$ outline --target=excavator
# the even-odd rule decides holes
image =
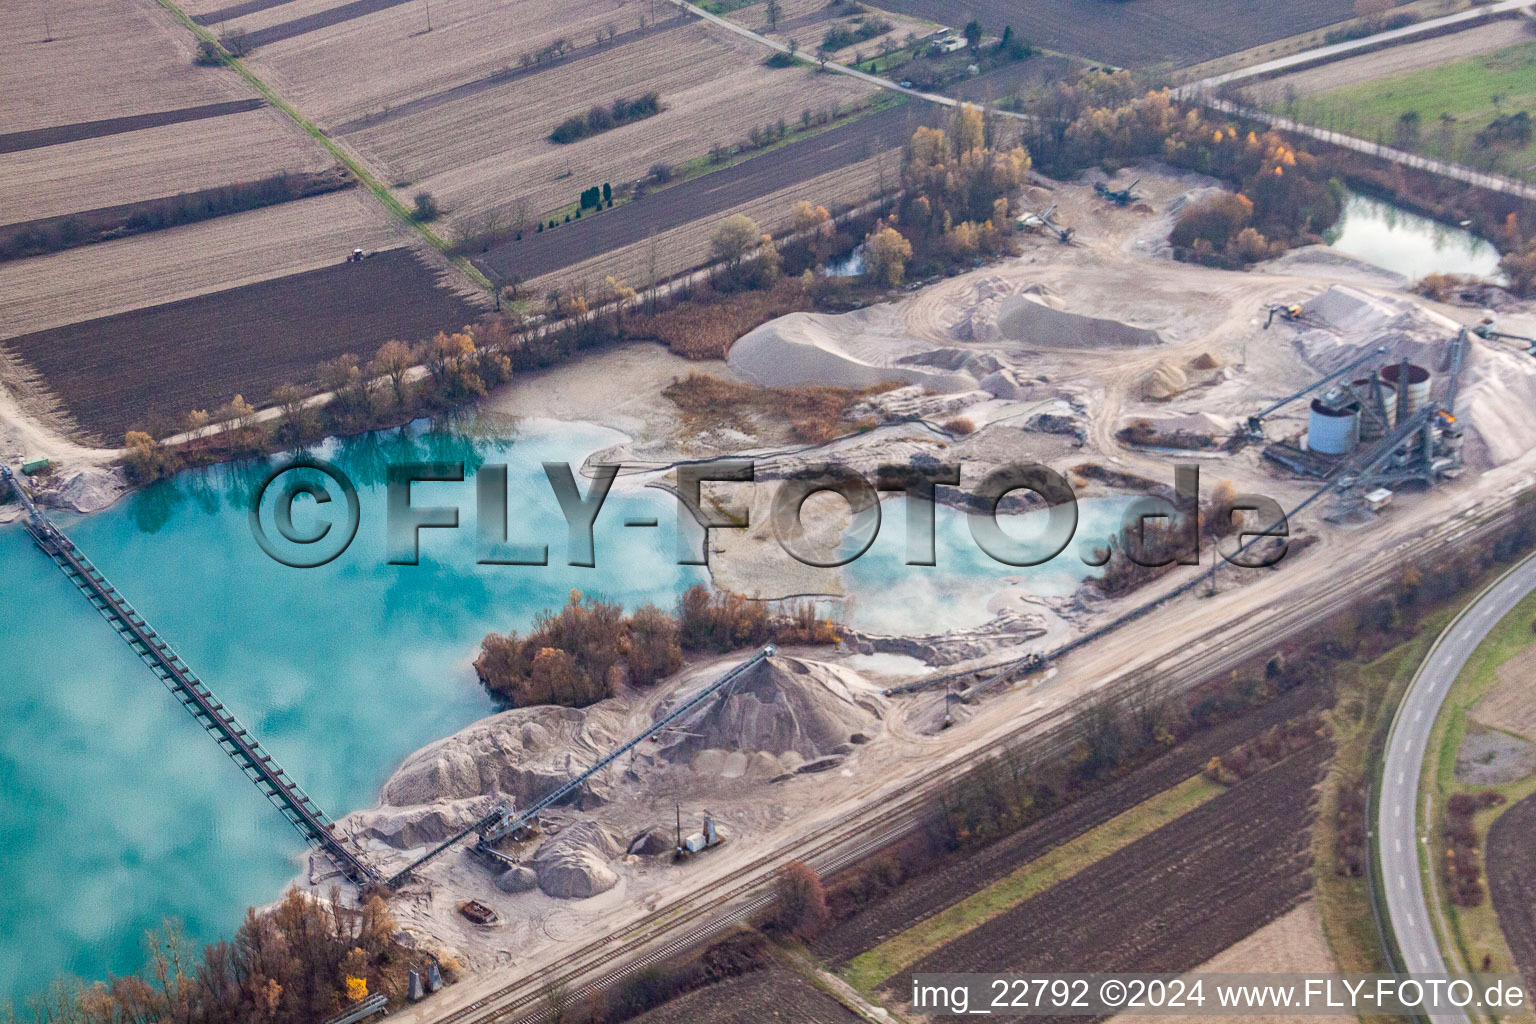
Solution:
[[[1140,198],[1133,192],[1139,182],[1139,178],[1123,189],[1111,190],[1105,182],[1096,182],[1094,186],[1096,194],[1108,201],[1120,206],[1126,206]]]
[[[1486,317],[1471,329],[1472,333],[1485,340],[1496,340],[1510,342],[1518,344],[1523,343],[1528,346],[1527,351],[1529,355],[1536,356],[1536,338],[1512,334],[1494,329],[1494,320]]]

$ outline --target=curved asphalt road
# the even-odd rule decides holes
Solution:
[[[1536,558],[1536,554],[1523,560],[1480,595],[1446,628],[1417,672],[1394,719],[1388,742],[1377,825],[1380,842],[1380,871],[1391,925],[1408,971],[1413,974],[1445,974],[1448,970],[1438,948],[1419,871],[1419,841],[1417,823],[1420,776],[1437,713],[1466,661],[1492,628],[1536,587]],[[1436,1024],[1464,1024],[1470,1018],[1463,1012],[1433,1014]]]

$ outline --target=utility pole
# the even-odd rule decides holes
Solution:
[[[49,14],[49,0],[42,0],[42,10],[45,29],[45,36],[44,43],[53,41]]]
[[[426,31],[430,32],[432,28],[430,13],[430,0],[423,0],[426,13]]]

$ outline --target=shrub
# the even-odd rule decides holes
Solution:
[[[819,875],[803,861],[791,861],[781,870],[775,892],[776,900],[771,925],[774,929],[802,941],[814,938],[822,932],[830,922],[826,893]]]
[[[944,431],[953,435],[968,435],[974,432],[976,428],[974,424],[970,419],[962,417],[956,417],[944,423],[942,427]]]
[[[437,219],[440,215],[440,208],[431,193],[423,191],[416,194],[413,201],[413,218],[419,222],[427,222]]]
[[[557,125],[549,135],[550,140],[558,144],[571,143],[659,113],[663,110],[658,92],[652,91],[635,98],[618,98],[607,107],[596,105],[590,108],[586,115],[574,115]]]

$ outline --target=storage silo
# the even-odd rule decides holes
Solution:
[[[1330,401],[1333,395],[1311,401],[1307,435],[1307,447],[1310,451],[1327,455],[1346,455],[1358,444],[1360,432],[1360,405],[1352,399],[1340,402]]]
[[[1381,370],[1383,380],[1393,385],[1397,392],[1397,422],[1407,419],[1427,405],[1430,397],[1431,378],[1428,369],[1405,360],[1400,363],[1389,365]]]
[[[1395,421],[1396,391],[1395,386],[1381,379],[1380,374],[1374,373],[1368,378],[1362,378],[1351,381],[1350,388],[1362,404],[1360,423],[1360,441],[1368,443],[1378,439],[1391,429]]]

